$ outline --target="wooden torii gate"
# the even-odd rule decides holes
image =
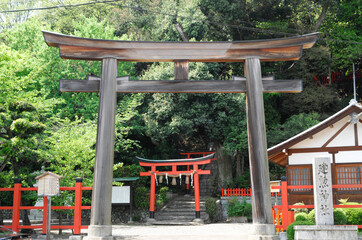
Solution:
[[[94,60],[102,61],[102,70],[101,77],[91,77],[87,80],[60,80],[60,91],[81,92],[99,92],[99,108],[95,165],[92,198],[91,221],[88,231],[88,239],[100,240],[105,239],[112,239],[111,214],[111,190],[113,169],[116,93],[239,93],[246,92],[249,156],[251,175],[254,235],[249,239],[273,239],[275,232],[272,217],[269,180],[263,96],[263,92],[298,92],[303,91],[301,81],[293,80],[282,81],[262,78],[260,61],[283,61],[298,60],[302,55],[302,50],[313,46],[317,38],[318,32],[301,36],[279,39],[229,42],[148,42],[104,40],[81,38],[43,31],[44,39],[49,46],[59,48],[60,57],[65,59]],[[117,61],[150,62],[175,62],[175,81],[130,81],[128,77],[117,77]],[[188,62],[245,62],[245,79],[236,78],[232,81],[188,81]]]
[[[150,218],[154,219],[155,203],[155,187],[157,180],[157,176],[174,177],[181,177],[182,175],[191,176],[194,182],[195,210],[195,217],[199,220],[201,216],[200,209],[200,203],[199,180],[199,175],[206,174],[210,174],[210,170],[205,170],[199,169],[199,165],[209,164],[214,157],[215,154],[211,154],[201,158],[185,159],[158,160],[143,159],[137,156],[140,166],[149,167],[151,168],[150,171],[140,173],[140,176],[151,176],[150,201]],[[171,170],[167,171],[163,170],[157,170],[158,167],[166,167],[164,166],[171,167]],[[177,168],[181,166],[187,166],[187,170],[181,170]],[[192,169],[189,168],[192,167]]]

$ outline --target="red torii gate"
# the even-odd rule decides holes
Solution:
[[[137,157],[139,162],[140,166],[152,168],[149,171],[140,173],[140,176],[151,176],[150,201],[150,218],[154,219],[155,203],[155,192],[156,180],[157,176],[168,176],[177,177],[183,175],[189,176],[193,176],[194,182],[195,206],[195,216],[198,220],[200,217],[200,203],[199,180],[199,175],[204,174],[210,174],[210,170],[205,170],[199,169],[199,165],[209,164],[214,157],[215,154],[211,154],[201,158],[185,159],[159,160],[153,160]],[[157,167],[164,167],[166,166],[171,167],[171,171],[161,171],[157,170]],[[176,168],[180,166],[187,166],[187,170],[179,170]],[[192,167],[192,169],[189,168]]]

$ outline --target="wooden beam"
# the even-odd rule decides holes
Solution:
[[[209,80],[197,81],[184,81],[172,80],[168,81],[158,80],[134,80],[128,81],[129,77],[122,78],[117,78],[117,93],[246,93],[246,81],[242,80],[232,81]],[[263,88],[263,92],[269,93],[270,92],[280,92],[289,93],[302,91],[302,80],[277,80],[273,81],[267,80],[262,80]],[[60,80],[60,92],[99,92],[99,84],[100,80]]]
[[[306,148],[290,149],[287,151],[291,154],[298,153],[305,153],[322,152],[331,152],[329,153],[335,152],[333,153],[344,151],[360,151],[362,150],[362,146],[344,146],[340,147],[335,147],[317,148]]]
[[[152,49],[157,51],[161,49],[165,49],[170,50],[175,49],[180,50],[189,49],[194,51],[199,49],[212,50],[221,50],[225,51],[229,49],[235,50],[250,49],[257,49],[274,48],[296,46],[302,46],[304,49],[311,48],[316,41],[319,33],[314,33],[292,37],[284,38],[242,41],[222,42],[163,42],[141,41],[128,41],[108,40],[83,38],[72,36],[46,31],[42,31],[46,43],[52,47],[59,47],[60,45],[79,46],[86,48],[124,49],[131,49],[135,51],[141,51],[147,49]]]
[[[287,61],[298,60],[302,55],[302,45],[276,48],[254,49],[230,49],[226,50],[210,49],[169,49],[165,48],[155,49],[144,49],[136,51],[132,49],[112,49],[96,47],[91,48],[80,46],[60,45],[59,48],[60,56],[64,59],[87,60],[101,60],[106,57],[111,57],[121,61],[144,62],[172,62],[176,60],[184,60],[186,59],[191,62],[243,62],[248,56],[254,56],[263,61]]]
[[[186,60],[179,60],[174,62],[174,72],[175,80],[188,80],[189,68],[189,62]]]

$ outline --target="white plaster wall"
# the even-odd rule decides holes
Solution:
[[[319,153],[300,153],[292,154],[289,158],[289,165],[311,164],[312,164],[313,159],[316,157],[330,157],[332,163],[332,154],[330,154],[326,152],[321,152]],[[361,163],[362,161],[362,151],[346,151],[344,152],[340,152],[335,155],[336,161],[336,163],[354,163],[358,162]]]
[[[330,157],[332,163],[332,155],[328,153],[324,152],[320,152],[318,153],[299,153],[293,154],[289,156],[289,165],[293,165],[308,164],[312,164],[312,161],[317,157]]]
[[[352,163],[357,162],[361,163],[362,161],[362,151],[348,151],[344,152],[340,152],[337,154],[336,155],[336,163]]]
[[[354,129],[354,125],[350,124],[336,137],[336,138],[329,143],[327,147],[331,147],[348,146],[354,146],[355,144],[355,138]],[[362,132],[362,127],[361,130]]]

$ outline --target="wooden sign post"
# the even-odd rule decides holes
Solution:
[[[298,92],[303,91],[301,81],[291,80],[280,81],[261,78],[260,61],[279,61],[298,60],[302,55],[302,50],[313,46],[317,38],[318,33],[314,33],[295,37],[279,39],[229,42],[155,42],[113,41],[81,38],[43,31],[44,37],[47,44],[52,47],[58,47],[60,55],[63,59],[96,60],[102,61],[102,78],[91,77],[87,80],[60,80],[60,90],[66,92],[100,92],[99,120],[98,124],[94,181],[94,188],[92,198],[91,221],[88,232],[88,239],[100,240],[112,238],[111,229],[111,189],[114,141],[114,125],[116,98],[115,93],[236,93],[247,92],[247,109],[251,178],[253,194],[253,220],[255,231],[249,239],[272,239],[276,236],[272,218],[266,140],[264,113],[263,92]],[[128,77],[117,78],[117,61],[150,62],[175,62],[175,81],[130,81]],[[188,81],[188,62],[245,62],[245,71],[246,79],[237,78],[232,81],[218,81],[214,80],[194,81]]]

